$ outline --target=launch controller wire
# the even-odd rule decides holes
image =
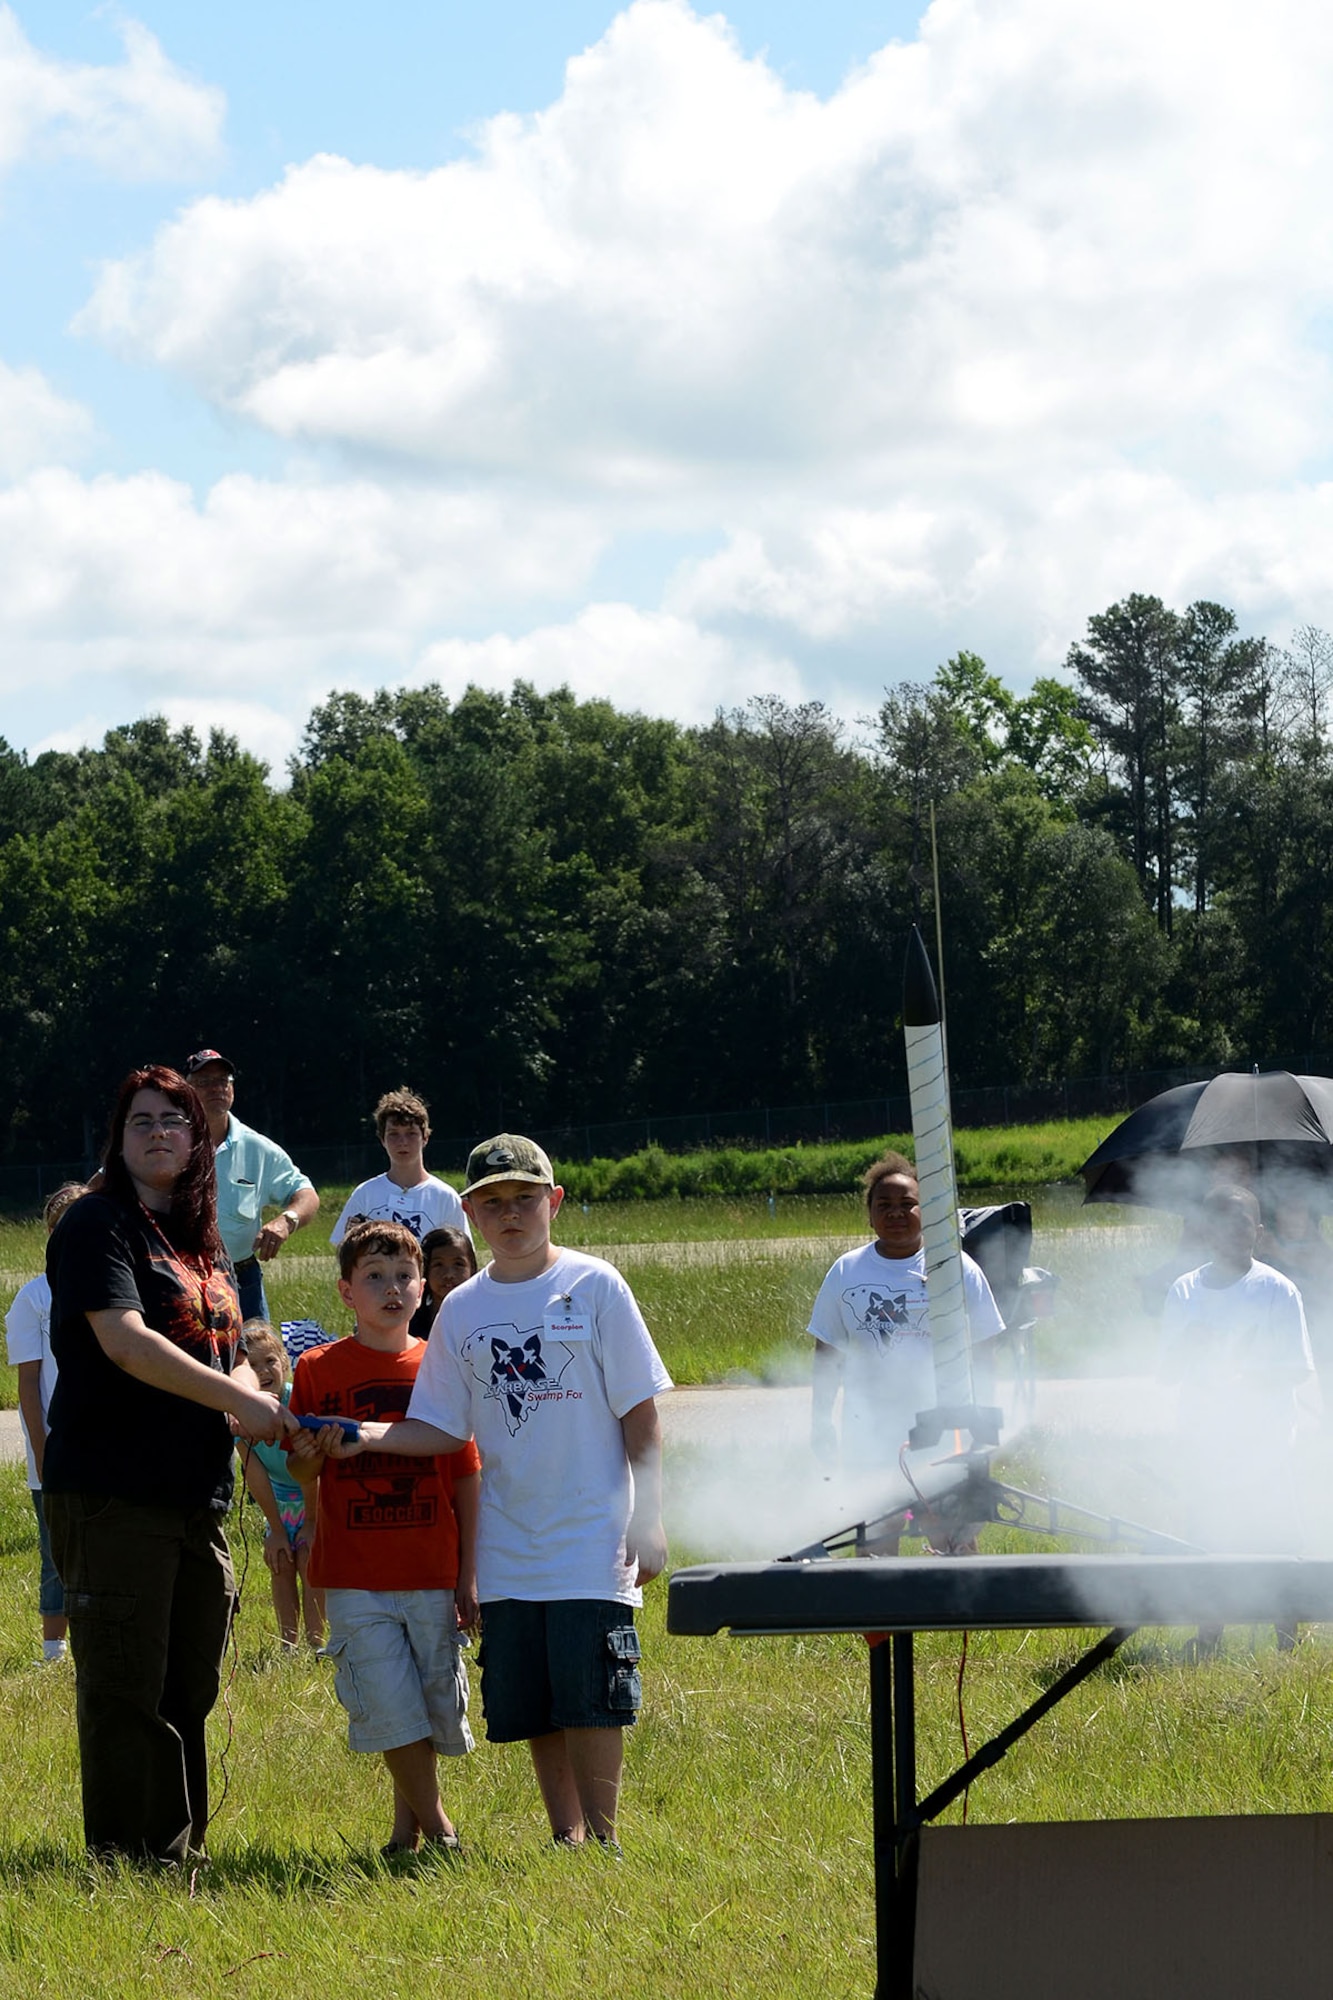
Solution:
[[[970,1634],[965,1630],[961,1636],[962,1640],[955,1683],[955,1695],[956,1711],[965,1765],[970,1759],[970,1746],[965,1709],[964,1687]],[[908,1460],[907,1445],[900,1447],[898,1462],[904,1480],[920,1503],[923,1514],[929,1511],[925,1496],[915,1481]],[[970,1786],[964,1789],[962,1796],[962,1823],[967,1824],[970,1792]]]
[[[237,1628],[248,1580],[251,1557],[251,1540],[247,1518],[247,1504],[251,1497],[245,1476],[254,1447],[253,1441],[244,1441],[238,1518],[241,1547],[241,1570],[236,1579],[228,1635],[229,1668],[220,1692],[227,1724],[224,1739],[215,1758],[221,1782],[221,1792],[216,1804],[210,1810],[207,1826],[209,1832],[223,1810],[230,1791],[232,1778],[230,1758],[235,1738],[235,1717],[231,1699],[231,1691],[240,1667],[239,1642]],[[194,1877],[191,1878],[191,1895],[194,1891]]]

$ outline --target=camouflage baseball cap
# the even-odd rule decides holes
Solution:
[[[554,1177],[551,1163],[545,1152],[530,1139],[505,1133],[480,1143],[469,1154],[466,1171],[465,1196],[488,1184],[503,1181],[526,1181],[554,1187]]]

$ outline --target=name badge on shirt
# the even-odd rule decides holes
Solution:
[[[592,1340],[592,1318],[584,1313],[565,1311],[544,1314],[544,1330],[548,1339],[564,1342],[584,1342]]]

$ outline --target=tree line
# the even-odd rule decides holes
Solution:
[[[933,925],[932,821],[938,856],[952,1075],[958,1088],[1190,1064],[1297,1062],[1329,1044],[1333,781],[1328,745],[1333,639],[1306,626],[1284,647],[1242,636],[1229,609],[1203,601],[1178,612],[1137,593],[1092,618],[1066,669],[1017,696],[971,652],[887,694],[876,715],[846,724],[817,701],[793,706],[765,694],[694,729],[518,682],[507,695],[471,688],[453,702],[436,687],[333,696],[313,711],[283,785],[223,732],[202,740],[153,716],[110,731],[100,748],[27,757],[0,743],[0,1150],[10,1159],[70,1158],[90,1146],[113,1082],[132,1063],[216,1045],[239,1064],[238,1112],[294,1143],[345,1139],[382,1088],[407,1080],[427,1095],[440,1128],[461,1132],[866,1095],[903,1086],[899,999],[903,943],[913,920]]]

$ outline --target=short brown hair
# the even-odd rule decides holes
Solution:
[[[1262,1221],[1261,1205],[1257,1196],[1252,1190],[1238,1183],[1226,1182],[1216,1184],[1205,1192],[1199,1202],[1199,1209],[1205,1218],[1223,1214],[1235,1205],[1242,1205],[1257,1225]]]
[[[420,1097],[405,1087],[384,1094],[377,1103],[373,1115],[378,1138],[383,1142],[387,1124],[390,1119],[406,1124],[414,1124],[420,1127],[426,1140],[431,1135],[427,1104]]]
[[[889,1151],[881,1156],[865,1169],[860,1178],[868,1206],[875,1188],[882,1180],[895,1175],[904,1175],[920,1186],[915,1165],[902,1154],[895,1151]]]
[[[397,1256],[410,1254],[419,1271],[421,1267],[421,1248],[417,1239],[405,1225],[387,1221],[370,1220],[353,1224],[343,1238],[338,1250],[340,1276],[344,1281],[349,1280],[357,1264],[369,1256]]]
[[[42,1217],[49,1234],[66,1209],[88,1192],[87,1185],[71,1181],[56,1188],[45,1200],[42,1210]]]

